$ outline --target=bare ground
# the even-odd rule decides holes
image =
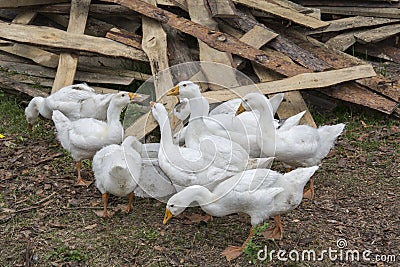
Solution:
[[[399,213],[400,163],[400,122],[391,118],[363,110],[341,107],[338,111],[322,117],[315,113],[319,124],[347,123],[346,131],[339,139],[335,147],[316,174],[316,198],[312,201],[306,200],[294,211],[282,217],[284,226],[284,239],[280,241],[266,240],[259,236],[255,237],[243,256],[229,263],[220,253],[227,245],[240,245],[247,236],[250,226],[249,217],[236,215],[219,218],[207,223],[185,224],[185,217],[174,218],[166,225],[162,224],[165,204],[152,199],[135,198],[133,212],[125,214],[117,210],[128,201],[117,197],[110,197],[110,208],[117,211],[111,219],[104,220],[95,215],[93,211],[102,209],[100,193],[93,184],[87,188],[74,186],[76,172],[72,160],[55,139],[54,128],[49,121],[42,121],[32,134],[25,130],[15,133],[2,132],[6,137],[0,140],[0,233],[0,266],[248,266],[252,265],[291,266],[400,266],[400,217]],[[331,256],[325,254],[322,261],[313,260],[295,261],[280,261],[275,253],[272,260],[257,261],[257,252],[265,246],[270,250],[300,251],[314,250],[320,258],[323,250],[336,249]],[[369,250],[368,260],[352,261],[343,254],[349,250],[358,250],[362,259],[362,253]],[[83,174],[86,179],[94,179],[89,163],[85,163]],[[348,245],[340,250],[337,246],[337,239],[345,239]],[[188,209],[186,214],[200,212],[199,209]],[[13,118],[6,118],[3,124],[7,124]],[[292,260],[296,255],[292,252]],[[385,261],[377,261],[378,257]]]

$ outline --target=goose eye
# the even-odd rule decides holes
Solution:
[[[183,87],[186,87],[187,85],[188,84],[183,84]]]
[[[123,97],[125,97],[125,94],[120,95]]]
[[[174,204],[171,204],[170,206],[171,208],[174,207]]]

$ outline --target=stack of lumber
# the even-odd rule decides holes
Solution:
[[[10,1],[0,0],[0,87],[10,90],[18,90],[31,96],[44,95],[76,82],[86,82],[102,92],[112,92],[112,88],[125,88],[146,80],[155,74],[176,64],[193,61],[208,61],[221,63],[242,71],[250,76],[262,92],[269,95],[285,91],[286,100],[278,111],[279,117],[287,117],[307,109],[300,90],[316,90],[331,97],[369,107],[389,115],[400,116],[399,105],[400,88],[398,77],[388,75],[389,66],[395,70],[400,59],[398,40],[400,29],[400,3],[396,1],[345,1],[283,0],[107,0],[100,1],[80,0],[26,0]],[[231,88],[207,87],[203,95],[216,102],[228,100],[247,93],[249,88],[235,83],[235,75],[222,73],[233,80]],[[177,103],[174,98],[164,98],[165,89],[173,86],[175,82],[172,78],[154,80],[155,100],[164,102],[169,110]],[[139,119],[127,130],[127,134],[144,135],[156,127],[155,122]],[[304,120],[311,125],[316,126],[308,111]],[[143,128],[145,121],[147,125],[144,133],[137,133],[134,129]],[[203,75],[210,80],[214,74],[203,70]],[[375,72],[370,60],[375,60]]]

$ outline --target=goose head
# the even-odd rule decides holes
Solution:
[[[154,118],[157,122],[160,122],[167,117],[168,117],[168,113],[164,105],[160,103],[158,103],[151,101],[150,104],[151,109],[152,113],[152,114]]]
[[[40,113],[39,110],[40,106],[44,104],[45,99],[42,97],[34,97],[29,103],[27,107],[25,109],[25,116],[28,123],[28,129],[32,131],[34,125],[37,123],[39,114]]]
[[[246,111],[257,110],[261,112],[265,111],[269,113],[269,114],[273,114],[272,107],[270,103],[267,98],[263,95],[259,93],[249,93],[244,96],[240,105],[236,112],[236,116]]]
[[[123,108],[129,104],[134,98],[139,98],[140,96],[136,94],[130,92],[126,92],[122,91],[114,95],[112,99],[111,100],[110,105],[112,104],[117,107],[122,108]]]
[[[180,98],[186,98],[190,99],[194,98],[199,97],[201,96],[201,92],[200,87],[196,84],[190,81],[181,81],[173,88],[167,92],[168,97],[169,96],[180,96]]]

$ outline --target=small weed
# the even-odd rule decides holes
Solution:
[[[150,230],[144,229],[143,228],[142,233],[145,237],[146,239],[151,240],[156,240],[160,235],[160,233],[156,230]]]
[[[268,228],[268,223],[267,221],[262,225],[258,225],[260,226],[253,227],[254,234],[247,243],[243,251],[245,255],[247,261],[253,263],[251,264],[255,264],[258,260],[258,252],[264,247],[253,239],[257,237],[262,235],[260,234]]]
[[[83,254],[85,253],[79,251],[75,249],[71,249],[64,245],[62,245],[62,246],[49,252],[46,256],[46,260],[50,260],[55,261],[53,260],[70,262],[79,261],[77,262],[83,261],[87,259],[87,256]]]

